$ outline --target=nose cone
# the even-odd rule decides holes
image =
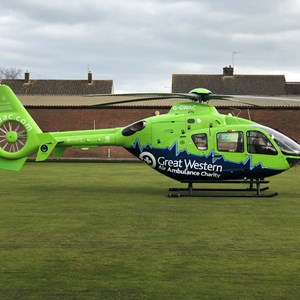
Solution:
[[[287,157],[289,158],[286,158],[290,166],[293,167],[294,166],[300,162],[300,157],[298,158],[292,157],[294,158],[290,157]]]

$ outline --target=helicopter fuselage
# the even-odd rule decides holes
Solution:
[[[288,169],[300,159],[300,145],[278,132],[251,121],[229,115],[219,114],[215,107],[205,104],[178,103],[173,106],[168,114],[148,118],[130,125],[120,131],[119,144],[135,156],[144,161],[151,167],[165,175],[179,181],[219,180],[253,178],[259,179],[275,175]]]
[[[190,103],[175,103],[167,114],[146,118],[123,128],[116,128],[88,131],[79,131],[50,133],[51,137],[57,142],[54,154],[61,155],[60,150],[69,147],[85,147],[117,145],[121,146],[154,169],[167,176],[176,180],[193,182],[207,180],[248,179],[260,179],[278,174],[290,168],[300,160],[300,145],[286,136],[270,128],[248,120],[230,115],[220,114],[215,107],[206,104]],[[43,160],[43,153],[39,150],[38,159]]]

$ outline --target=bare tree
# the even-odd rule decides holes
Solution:
[[[20,78],[21,74],[22,74],[22,70],[18,68],[0,68],[0,79],[16,79]]]

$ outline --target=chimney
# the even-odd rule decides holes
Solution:
[[[29,83],[30,78],[30,74],[27,70],[24,75],[24,81],[25,83]]]
[[[232,77],[234,72],[234,68],[230,65],[223,68],[223,76],[226,77]]]
[[[90,70],[88,73],[88,84],[91,85],[92,83],[92,74]]]

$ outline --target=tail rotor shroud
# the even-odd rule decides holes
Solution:
[[[0,147],[1,147],[3,151],[10,153],[16,153],[23,149],[27,141],[27,133],[26,129],[23,124],[17,121],[13,121],[11,120],[4,123],[0,126]]]

